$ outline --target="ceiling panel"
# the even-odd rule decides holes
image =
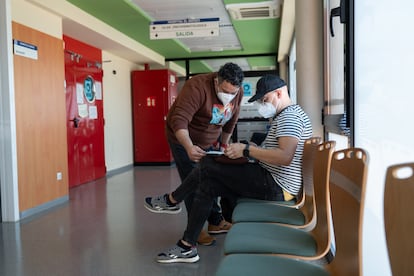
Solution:
[[[263,55],[269,55],[268,57],[256,58],[250,58],[243,60],[237,60],[247,68],[270,68],[275,66],[275,57],[277,53],[280,29],[280,18],[237,20],[230,18],[225,8],[226,4],[253,2],[259,3],[263,1],[241,0],[211,0],[205,1],[183,0],[86,0],[66,0],[106,23],[140,43],[164,56],[168,60],[186,58],[192,59],[206,57],[226,57],[221,60],[221,64],[226,61],[236,59],[228,57]],[[210,18],[219,17],[220,34],[218,37],[175,39],[151,40],[149,36],[149,26],[151,21],[194,18]],[[195,73],[211,70],[216,71],[219,62],[206,59],[191,61],[190,70]],[[175,61],[179,64],[185,67],[185,62]],[[238,50],[228,50],[232,47]]]
[[[220,0],[211,0],[202,2],[198,1],[184,0],[173,1],[169,0],[159,0],[155,1],[141,0],[130,0],[134,3],[148,15],[152,21],[163,20],[201,19],[202,18],[219,18],[220,36],[189,38],[178,39],[186,46],[190,52],[195,52],[229,50],[240,50],[241,46],[230,19],[222,1]]]

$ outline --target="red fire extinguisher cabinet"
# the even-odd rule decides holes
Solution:
[[[134,141],[134,161],[135,165],[169,165],[174,161],[165,134],[165,124],[168,111],[177,96],[177,78],[175,73],[169,70],[164,69],[162,70],[152,70],[132,71],[132,81],[133,123]]]

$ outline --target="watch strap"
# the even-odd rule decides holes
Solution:
[[[243,156],[245,157],[249,157],[250,152],[249,151],[249,143],[247,143],[243,151]]]

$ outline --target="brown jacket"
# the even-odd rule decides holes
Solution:
[[[214,81],[218,73],[209,73],[195,76],[187,80],[172,106],[167,117],[166,129],[167,139],[174,143],[179,143],[175,136],[175,132],[180,129],[188,129],[190,137],[193,143],[205,149],[212,145],[218,138],[222,131],[228,133],[232,133],[239,116],[240,105],[243,95],[243,91],[242,87],[235,98],[231,102],[226,110],[217,96]]]

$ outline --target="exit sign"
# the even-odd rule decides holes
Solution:
[[[150,39],[154,40],[159,39],[183,38],[196,37],[202,37],[219,36],[219,18],[204,18],[202,19],[188,19],[178,20],[156,21],[151,22],[150,27]]]

